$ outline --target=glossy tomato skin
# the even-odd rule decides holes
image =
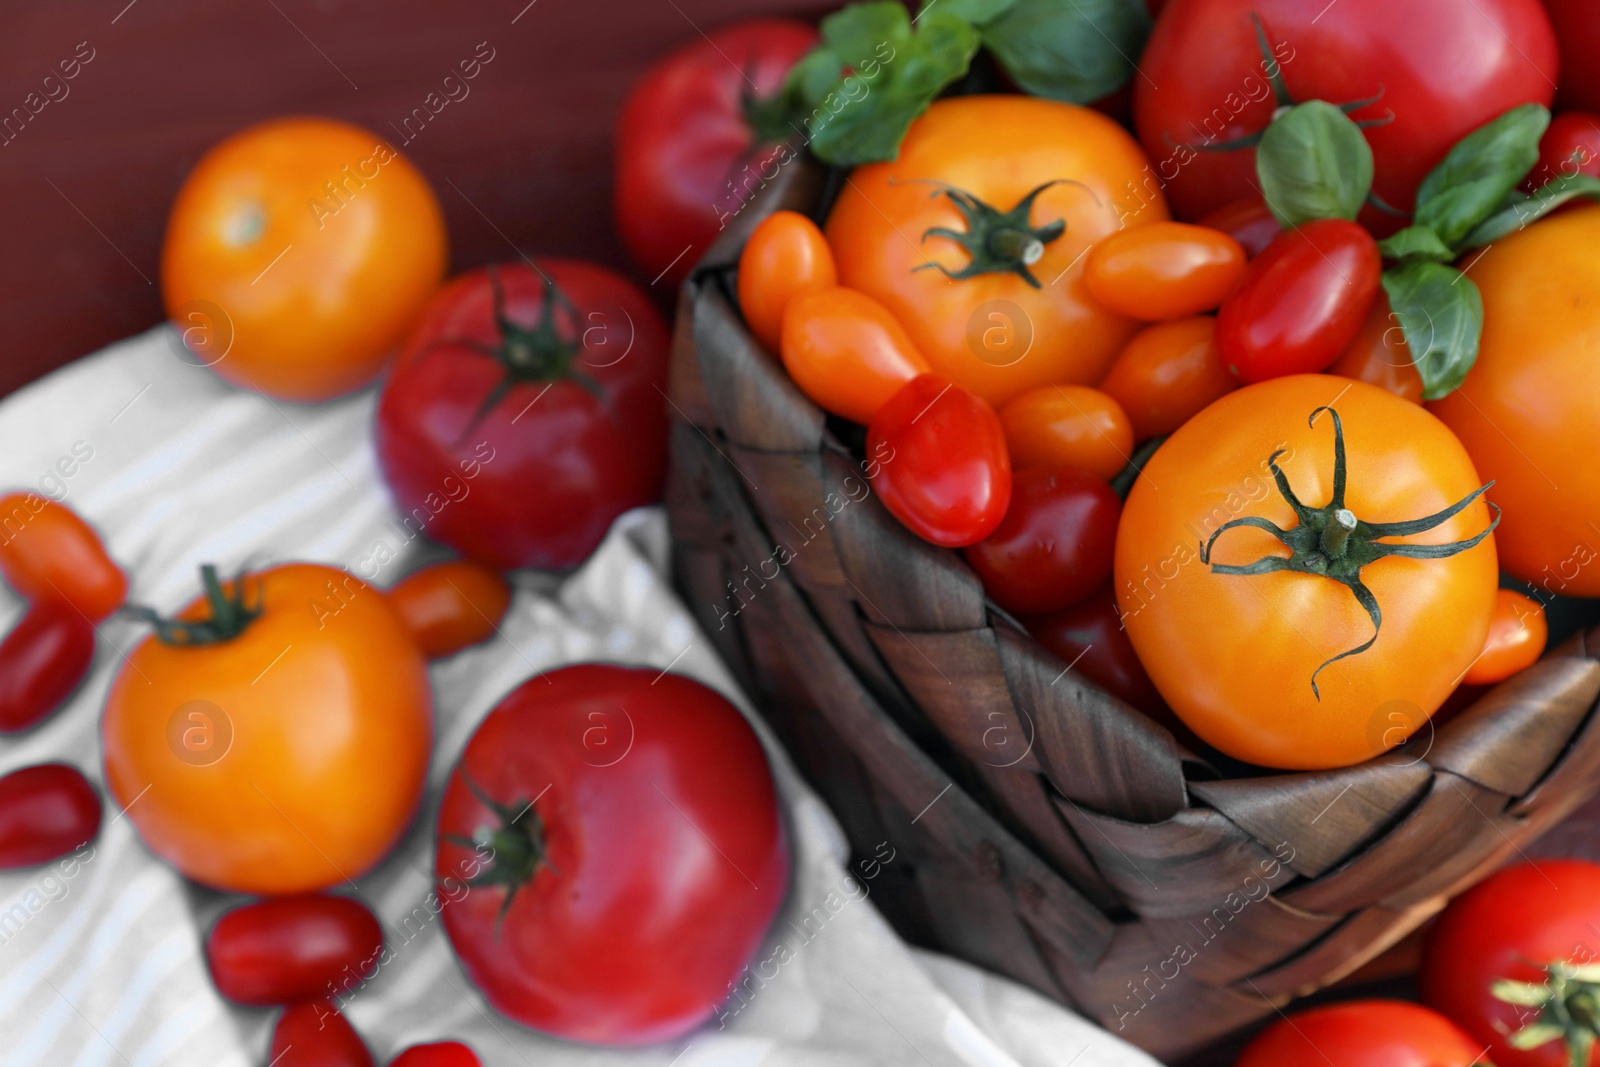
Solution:
[[[1244,1049],[1234,1067],[1279,1067],[1326,1062],[1348,1067],[1481,1067],[1483,1045],[1446,1017],[1421,1006],[1404,1001],[1368,1000],[1345,1002],[1297,1012],[1273,1024]]]
[[[1185,424],[1156,451],[1127,498],[1118,532],[1115,577],[1122,617],[1151,678],[1174,711],[1205,741],[1233,757],[1270,768],[1305,769],[1345,766],[1375,757],[1399,741],[1390,712],[1414,730],[1443,703],[1485,642],[1499,582],[1494,534],[1464,552],[1441,559],[1382,558],[1361,569],[1361,579],[1382,608],[1382,629],[1375,645],[1320,672],[1320,699],[1309,683],[1324,661],[1373,637],[1373,623],[1350,589],[1325,576],[1284,571],[1254,575],[1215,574],[1200,558],[1200,548],[1226,521],[1260,516],[1286,530],[1297,524],[1296,515],[1278,492],[1266,461],[1274,453],[1296,496],[1308,507],[1321,508],[1332,499],[1334,432],[1326,412],[1307,425],[1315,409],[1332,403],[1342,418],[1348,462],[1346,506],[1361,520],[1380,524],[1433,515],[1466,497],[1484,484],[1458,440],[1427,411],[1374,386],[1326,376],[1301,374],[1231,392]],[[1269,532],[1247,526],[1228,530],[1215,543],[1213,562],[1239,566],[1288,551]],[[1427,532],[1389,541],[1435,544],[1468,540],[1490,526],[1490,510],[1481,496],[1455,516]]]
[[[737,286],[740,310],[753,334],[771,351],[779,350],[785,309],[792,298],[806,291],[835,286],[837,275],[832,253],[822,232],[811,219],[795,211],[779,210],[764,219],[749,236],[740,257]]]
[[[1600,47],[1600,10],[1586,0],[1543,0],[1559,42],[1561,65],[1557,100],[1561,107],[1600,111],[1600,74],[1593,61]]]
[[[1084,251],[1114,232],[1167,219],[1166,203],[1145,172],[1145,157],[1123,129],[1097,111],[1031,97],[977,95],[938,100],[911,126],[895,161],[856,168],[823,227],[835,254],[840,282],[880,300],[904,326],[935,372],[998,406],[1028,389],[1054,383],[1093,384],[1136,327],[1131,319],[1107,311],[1092,299],[1084,281]],[[929,181],[948,182],[1005,213],[1036,187],[1056,181],[1033,201],[1029,222],[1036,228],[1058,220],[1066,224],[1062,235],[1046,243],[1041,257],[1029,267],[1039,287],[1010,270],[951,280],[930,263],[956,273],[970,264],[970,255],[949,237],[921,237],[932,227],[967,233],[967,224],[958,208]]]
[[[1548,637],[1548,626],[1543,607],[1538,601],[1512,590],[1502,589],[1497,593],[1496,607],[1483,651],[1463,678],[1463,685],[1490,685],[1506,679],[1535,663],[1543,653]]]
[[[823,409],[865,425],[905,383],[930,370],[927,362],[895,316],[882,304],[858,291],[841,287],[825,287],[803,292],[789,301],[784,317],[780,349],[785,368],[802,391]]]
[[[1121,503],[1102,477],[1080,469],[1028,469],[1015,474],[1010,506],[1000,525],[988,538],[964,550],[964,556],[981,578],[986,593],[1001,607],[1015,614],[1036,614],[1060,610],[1074,604],[1110,577]]]
[[[450,560],[420,568],[386,591],[391,604],[428,658],[442,658],[488,639],[495,633],[509,606],[512,594],[508,581],[496,571],[468,560]]]
[[[1002,425],[993,409],[979,397],[931,373],[909,381],[879,411],[868,426],[867,453],[882,461],[876,481],[880,499],[891,513],[918,536],[943,547],[961,547],[982,541],[1000,525],[1012,496],[1012,472]]]
[[[1029,634],[1052,653],[1106,691],[1134,708],[1151,716],[1170,715],[1138,657],[1122,623],[1113,586],[1108,581],[1071,606],[1051,613],[1027,617],[1022,620]]]
[[[454,1040],[413,1046],[405,1050],[390,1063],[389,1067],[482,1067],[481,1061],[473,1050],[463,1043]]]
[[[283,1010],[274,1028],[268,1054],[270,1067],[375,1067],[375,1061],[363,1041],[345,1017],[328,1002],[319,1000],[293,1004]]]
[[[576,347],[569,369],[595,385],[593,392],[576,377],[515,383],[488,411],[478,415],[507,373],[500,361],[471,346],[502,344],[486,269],[458,276],[434,297],[379,398],[375,442],[385,479],[406,524],[492,568],[565,570],[580,564],[594,551],[618,514],[658,499],[665,468],[667,332],[661,317],[636,286],[611,271],[580,261],[549,259],[539,264],[572,306],[558,317],[564,341]],[[522,263],[497,267],[508,319],[531,330],[538,323],[546,292],[541,275]]]
[[[1225,363],[1240,381],[1249,384],[1287,375],[1325,370],[1352,342],[1368,315],[1380,287],[1382,263],[1375,241],[1360,225],[1336,218],[1310,222],[1280,235],[1266,251],[1252,261],[1217,315],[1217,341]]]
[[[1296,0],[1173,0],[1154,28],[1134,83],[1135,125],[1158,174],[1169,179],[1166,190],[1178,218],[1195,219],[1238,199],[1257,194],[1254,149],[1201,150],[1262,131],[1277,108],[1251,15],[1261,18],[1279,72],[1295,102],[1321,99],[1336,104],[1372,100],[1350,116],[1357,121],[1389,119],[1364,131],[1375,158],[1374,194],[1398,210],[1411,211],[1419,182],[1461,137],[1519,104],[1551,104],[1559,68],[1555,36],[1539,0],[1489,0],[1464,17],[1457,0],[1422,0],[1396,5],[1383,0],[1342,0],[1327,10]],[[1400,227],[1401,221],[1368,207],[1362,220],[1386,233]]]
[[[350,897],[323,894],[277,898],[239,906],[223,914],[212,927],[205,941],[206,961],[219,993],[235,1003],[253,1006],[273,1006],[346,994],[375,969],[383,944],[383,932],[376,918],[362,902]]]
[[[630,91],[616,126],[614,210],[620,232],[631,255],[653,277],[661,273],[674,286],[684,278],[720,232],[758,190],[772,179],[785,158],[777,144],[758,144],[742,108],[746,94],[765,99],[778,91],[789,68],[817,42],[814,28],[788,19],[753,19],[734,23],[696,37],[648,71]]]
[[[0,499],[0,576],[24,599],[53,598],[75,606],[91,622],[100,622],[124,603],[129,585],[125,574],[109,556],[97,533],[69,507],[32,493],[13,491]]]
[[[1600,115],[1586,111],[1568,111],[1554,117],[1540,141],[1539,161],[1524,183],[1525,188],[1536,188],[1556,179],[1579,174],[1600,178]]]
[[[1132,338],[1119,355],[1098,388],[1114,399],[1126,414],[1137,442],[1169,434],[1211,403],[1236,388],[1238,383],[1224,364],[1216,339],[1216,320],[1208,315],[1150,325]]]
[[[1458,1021],[1498,1067],[1569,1067],[1563,1041],[1557,1040],[1531,1050],[1517,1050],[1509,1046],[1504,1033],[1524,1026],[1526,1009],[1500,1001],[1489,992],[1491,983],[1500,979],[1542,983],[1544,965],[1559,961],[1593,965],[1600,950],[1595,929],[1600,923],[1600,867],[1584,861],[1543,859],[1502,869],[1451,902],[1427,936],[1419,979],[1422,1002]],[[1600,1062],[1600,1056],[1591,1054],[1589,1064]]]
[[[1085,386],[1053,385],[1031,390],[1009,401],[999,412],[1013,469],[1066,467],[1087,470],[1107,481],[1130,463],[1134,439],[1132,424],[1118,402],[1104,391]]]
[[[96,630],[79,610],[52,597],[35,601],[0,643],[0,732],[22,730],[36,724],[60,706],[80,686],[93,660]]]
[[[1200,219],[1199,225],[1226,233],[1241,245],[1248,258],[1252,259],[1261,254],[1282,231],[1282,226],[1259,195],[1252,195],[1217,207]]]
[[[111,686],[100,728],[108,789],[153,852],[195,881],[220,889],[268,896],[311,892],[358,878],[389,851],[417,809],[432,739],[432,709],[425,661],[414,640],[383,594],[342,569],[291,562],[246,577],[246,597],[262,611],[238,637],[216,644],[180,648],[149,636],[136,646]],[[186,620],[208,617],[203,599],[179,613]]]
[[[53,763],[20,768],[0,777],[0,870],[10,870],[43,864],[77,849],[97,836],[101,821],[101,803],[97,791],[77,769],[67,764]]]
[[[1190,316],[1215,309],[1231,291],[1245,267],[1246,257],[1243,247],[1232,236],[1220,230],[1174,222],[1161,222],[1116,233],[1096,245],[1087,258],[1084,278],[1089,291],[1101,305],[1117,313],[1143,321],[1162,321]]]
[[[372,383],[389,361],[444,275],[447,259],[445,223],[438,203],[424,176],[380,135],[328,117],[275,118],[239,131],[209,149],[186,178],[171,211],[162,248],[161,287],[167,314],[193,353],[193,359],[233,383],[284,400],[320,402]]]
[[[468,976],[499,1012],[524,1025],[569,1040],[609,1045],[638,1045],[679,1037],[708,1019],[761,942],[787,890],[790,860],[776,793],[760,742],[735,707],[700,683],[671,673],[587,663],[533,677],[501,701],[474,733],[446,787],[439,816],[436,868],[446,930]],[[484,797],[516,814],[532,802],[546,858],[501,917],[507,890],[463,883],[495,861],[466,843],[504,823]]]
[[[1374,299],[1368,315],[1350,345],[1327,369],[1328,374],[1368,382],[1411,402],[1422,403],[1423,384],[1398,319],[1392,312],[1387,296],[1380,288]]]

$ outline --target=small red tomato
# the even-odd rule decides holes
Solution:
[[[926,360],[888,308],[862,292],[842,287],[830,287],[803,292],[789,301],[784,315],[780,348],[784,366],[800,389],[822,409],[864,424],[906,383],[930,369]]]
[[[0,778],[0,871],[35,866],[69,853],[93,839],[100,829],[101,801],[93,786],[76,768],[60,763],[23,767]]]
[[[420,568],[386,591],[390,602],[429,659],[445,657],[487,639],[497,628],[509,605],[512,591],[505,578],[494,570],[469,560],[451,560]]]
[[[1095,301],[1108,310],[1143,321],[1161,321],[1191,316],[1217,308],[1232,289],[1246,266],[1245,250],[1232,236],[1219,230],[1177,222],[1157,222],[1149,225],[1121,230],[1093,246],[1085,264],[1083,279]]]
[[[274,1029],[268,1055],[269,1067],[375,1067],[375,1061],[359,1035],[341,1013],[327,1001],[317,1000],[294,1004],[284,1009]]]
[[[389,1067],[482,1067],[481,1060],[469,1046],[455,1040],[414,1046],[403,1051],[390,1063]]]
[[[1233,294],[1223,303],[1217,318],[1217,337],[1224,361],[1239,380],[1248,384],[1283,376],[1323,371],[1350,345],[1365,320],[1379,289],[1382,264],[1376,242],[1362,226],[1342,219],[1320,219],[1282,233],[1246,270]]]
[[[1543,654],[1548,636],[1548,627],[1543,605],[1531,598],[1511,590],[1499,589],[1484,650],[1462,678],[1462,685],[1487,685],[1497,683],[1532,665]]]
[[[29,600],[52,596],[74,605],[93,622],[101,621],[122,605],[127,595],[127,577],[108,555],[97,533],[70,508],[32,493],[15,491],[0,498],[0,575],[22,597]]]
[[[270,899],[234,908],[217,919],[206,940],[206,959],[217,991],[235,1003],[254,1006],[274,1006],[322,997],[340,996],[362,981],[376,967],[383,943],[382,929],[370,910],[357,899],[335,895],[310,895]]]
[[[1122,624],[1113,587],[1107,582],[1073,605],[1059,611],[1022,619],[1029,634],[1057,657],[1130,706],[1152,716],[1162,714],[1164,704],[1138,657]]]
[[[1012,494],[1012,472],[1002,425],[993,408],[980,397],[936,375],[924,374],[907,383],[875,414],[868,428],[867,451],[881,463],[876,484],[885,507],[911,531],[937,545],[957,548],[977,543],[993,533],[1005,515]]]
[[[1200,221],[1200,225],[1226,233],[1240,244],[1249,258],[1254,259],[1262,253],[1282,231],[1282,226],[1263,200],[1258,196],[1250,196],[1222,206],[1209,213]]]
[[[987,539],[964,550],[965,559],[979,575],[987,594],[1003,608],[1016,614],[1036,614],[1055,611],[1072,605],[1110,578],[1121,502],[1103,478],[1078,468],[1030,469],[1016,472],[1010,505],[1001,523]]]
[[[93,624],[76,608],[52,596],[35,601],[0,644],[0,732],[22,730],[42,720],[64,702],[79,686],[92,663],[96,633]]]
[[[1217,399],[1237,388],[1238,383],[1224,366],[1215,335],[1215,319],[1208,315],[1149,325],[1127,343],[1100,384],[1100,389],[1115,400],[1128,417],[1135,438],[1140,441],[1169,434]]]
[[[780,349],[784,311],[793,298],[803,292],[837,285],[837,275],[832,253],[820,228],[808,216],[782,209],[765,218],[750,235],[740,256],[737,280],[737,292],[740,309],[754,336],[773,353]]]
[[[1234,1067],[1314,1067],[1323,1063],[1340,1067],[1484,1067],[1483,1046],[1448,1018],[1414,1003],[1389,1000],[1366,1000],[1345,1002],[1298,1012],[1275,1023],[1251,1042],[1240,1055]]]
[[[1580,174],[1600,178],[1600,116],[1586,111],[1568,111],[1554,117],[1539,143],[1539,162],[1524,181],[1525,188],[1534,189],[1556,179]]]

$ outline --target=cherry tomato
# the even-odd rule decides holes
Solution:
[[[1169,434],[1211,403],[1235,389],[1238,383],[1224,364],[1215,337],[1216,320],[1208,315],[1151,325],[1135,336],[1118,356],[1099,388],[1119,405],[1126,414],[1137,442]]]
[[[224,584],[209,567],[203,571],[206,592],[134,648],[111,685],[101,725],[107,787],[152,852],[195,881],[220,889],[268,896],[310,892],[359,878],[392,848],[417,810],[432,741],[431,699],[425,660],[408,630],[382,593],[339,568],[291,562]]]
[[[1525,180],[1524,187],[1533,189],[1559,178],[1580,174],[1600,178],[1600,115],[1585,111],[1568,111],[1554,117],[1539,144],[1539,162]]]
[[[1297,1012],[1273,1024],[1246,1047],[1234,1067],[1304,1067],[1325,1063],[1343,1067],[1485,1067],[1482,1043],[1472,1038],[1448,1018],[1419,1005],[1403,1001],[1363,1000],[1335,1004]]]
[[[919,537],[944,547],[961,547],[982,541],[998,527],[1008,508],[1012,491],[1012,472],[1002,426],[993,409],[979,397],[932,374],[919,376],[904,386],[874,416],[868,428],[867,454],[882,458],[877,483],[880,498],[890,512]]]
[[[360,1037],[345,1017],[328,1001],[316,1000],[294,1004],[284,1009],[274,1028],[268,1054],[269,1067],[375,1067],[375,1061]]]
[[[96,633],[92,624],[75,608],[52,597],[35,601],[0,644],[0,731],[18,731],[36,724],[55,710],[77,689],[88,672],[94,654]]]
[[[785,309],[794,297],[804,292],[836,286],[837,278],[832,253],[820,229],[806,216],[782,209],[765,218],[750,235],[740,257],[737,284],[739,307],[754,336],[774,353],[780,349]]]
[[[96,836],[101,824],[101,800],[93,787],[75,767],[54,763],[22,768],[0,777],[0,870],[9,870],[42,864],[78,849]]]
[[[1378,386],[1404,399],[1422,403],[1423,383],[1414,363],[1402,329],[1392,312],[1386,294],[1380,289],[1365,320],[1350,345],[1327,369],[1328,374],[1350,378]]]
[[[128,582],[122,570],[110,559],[97,533],[70,508],[32,493],[16,492],[0,497],[0,575],[22,597],[29,600],[47,597],[67,601],[93,622],[100,622],[124,603]]]
[[[206,962],[219,993],[236,1003],[253,1006],[274,1006],[344,994],[375,970],[383,944],[383,931],[368,907],[354,898],[331,895],[310,895],[271,899],[234,908],[219,918],[206,938]]]
[[[978,574],[989,597],[1013,614],[1036,614],[1060,610],[1075,603],[1110,577],[1121,503],[1104,479],[1082,469],[1026,469],[1015,474],[1011,503],[1002,522],[988,538],[963,550],[966,560]]]
[[[660,276],[674,286],[683,280],[716,236],[788,158],[781,147],[795,132],[764,120],[760,103],[778,91],[790,67],[816,43],[815,28],[786,18],[740,21],[698,36],[650,69],[629,92],[617,124],[615,142],[614,213],[627,249],[650,277]]]
[[[1544,651],[1548,636],[1548,627],[1543,606],[1531,598],[1511,590],[1499,589],[1495,609],[1482,653],[1461,679],[1464,685],[1490,685],[1504,680],[1535,663]]]
[[[1341,219],[1322,219],[1282,233],[1264,253],[1251,262],[1232,295],[1223,303],[1217,318],[1217,339],[1225,363],[1242,382],[1253,383],[1287,375],[1324,370],[1350,345],[1366,319],[1380,286],[1381,258],[1373,238],[1360,226]]]
[[[387,591],[390,603],[414,637],[425,656],[431,659],[447,656],[485,640],[495,633],[509,606],[512,593],[508,582],[497,572],[468,560],[451,560],[424,567],[407,576]]]
[[[569,1040],[611,1045],[639,1045],[679,1037],[709,1019],[764,938],[788,888],[789,855],[770,769],[756,735],[734,705],[696,681],[669,673],[589,663],[530,678],[492,710],[469,741],[445,788],[439,816],[436,866],[444,926],[467,974],[496,1010],[523,1025]]]
[[[823,409],[864,424],[906,383],[929,370],[927,363],[897,319],[881,304],[856,290],[836,287],[806,291],[789,302],[783,321],[781,352],[784,365],[800,389]]]
[[[618,514],[658,499],[665,468],[668,333],[660,316],[636,286],[611,271],[580,261],[550,259],[535,269],[515,263],[462,274],[437,294],[412,335],[379,400],[375,434],[380,465],[407,527],[496,569],[570,569],[595,550]]]
[[[1560,51],[1560,72],[1557,102],[1562,108],[1580,108],[1600,112],[1600,72],[1593,63],[1594,56],[1600,52],[1600,10],[1589,0],[1543,0],[1553,25]]]
[[[482,1067],[482,1062],[469,1046],[454,1040],[413,1046],[405,1050],[390,1063],[389,1067]]]
[[[185,179],[168,220],[161,256],[161,282],[166,311],[197,361],[229,381],[286,400],[319,402],[372,383],[386,365],[445,274],[447,242],[442,211],[424,176],[379,135],[339,120],[306,117],[272,119],[236,133],[208,150]]]
[[[1072,605],[1062,610],[1023,619],[1027,632],[1066,664],[1087,677],[1107,692],[1147,715],[1156,716],[1165,711],[1165,706],[1138,657],[1122,623],[1112,585],[1108,581]]]
[[[1103,391],[1085,386],[1054,385],[1041,387],[1018,396],[1001,408],[999,414],[1014,471],[1029,468],[1079,468],[1090,472],[1107,481],[1128,465],[1135,442],[1131,422],[1116,400]]]
[[[1084,274],[1085,284],[1096,301],[1113,312],[1144,321],[1160,321],[1190,316],[1217,308],[1232,289],[1246,266],[1245,250],[1232,236],[1219,230],[1175,222],[1160,222],[1115,233],[1095,246],[1088,255]]]
[[[1261,254],[1283,230],[1280,223],[1259,195],[1251,195],[1221,206],[1205,215],[1198,225],[1227,233],[1241,245],[1249,259],[1253,259]]]

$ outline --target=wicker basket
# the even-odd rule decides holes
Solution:
[[[854,431],[825,418],[745,329],[730,295],[738,250],[756,220],[781,206],[810,212],[823,202],[824,170],[804,159],[788,165],[724,233],[681,293],[671,382],[673,468],[668,491],[678,582],[688,602],[865,857],[886,840],[898,856],[872,884],[881,906],[906,937],[1022,980],[1160,1056],[1180,1056],[1350,972],[1411,930],[1589,795],[1600,771],[1600,735],[1591,713],[1600,692],[1600,630],[1577,636],[1428,736],[1387,757],[1343,770],[1230,778],[1184,748],[1164,729],[1081,679],[985,601],[979,581],[956,554],[918,541],[883,509],[842,440]]]

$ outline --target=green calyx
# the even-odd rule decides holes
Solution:
[[[1321,700],[1316,677],[1331,664],[1370,649],[1381,631],[1382,613],[1376,597],[1362,581],[1362,568],[1387,556],[1421,559],[1443,559],[1474,548],[1499,525],[1500,510],[1490,502],[1494,517],[1488,527],[1470,539],[1437,545],[1385,544],[1379,539],[1419,534],[1435,528],[1467,508],[1495,483],[1488,483],[1447,508],[1419,519],[1388,523],[1366,523],[1345,506],[1347,464],[1342,423],[1335,409],[1325,406],[1313,411],[1308,421],[1312,426],[1317,416],[1327,411],[1332,418],[1335,436],[1333,489],[1331,501],[1320,509],[1300,502],[1276,461],[1284,450],[1275,451],[1267,461],[1279,492],[1296,514],[1298,523],[1286,531],[1265,518],[1248,515],[1222,524],[1200,548],[1200,560],[1219,575],[1254,575],[1285,571],[1321,576],[1336,581],[1350,589],[1375,626],[1372,638],[1327,660],[1312,673],[1310,684],[1315,698]],[[1270,555],[1244,566],[1212,563],[1213,546],[1225,532],[1238,526],[1266,530],[1290,550],[1288,556]]]
[[[1539,1014],[1532,1021],[1508,1035],[1507,1040],[1512,1047],[1521,1050],[1531,1050],[1555,1040],[1563,1041],[1567,1049],[1569,1065],[1589,1064],[1591,1052],[1600,1033],[1600,964],[1579,965],[1565,962],[1556,962],[1545,966],[1546,980],[1542,982],[1499,980],[1491,984],[1491,992],[1498,1000],[1521,1007],[1537,1009]]]
[[[463,847],[488,854],[490,862],[483,871],[466,881],[472,887],[498,886],[505,888],[506,892],[497,921],[503,921],[518,891],[529,884],[542,866],[551,866],[546,853],[542,822],[534,808],[532,800],[522,799],[511,805],[502,804],[491,797],[475,782],[463,767],[460,771],[462,781],[477,799],[494,813],[499,823],[478,826],[470,838],[459,835],[447,835],[447,839]]]
[[[177,647],[195,647],[225,643],[239,636],[263,612],[258,600],[253,606],[246,597],[247,573],[242,569],[231,584],[231,589],[225,589],[214,564],[205,564],[200,567],[201,582],[209,610],[208,617],[192,620],[164,617],[151,608],[139,605],[130,605],[124,609],[126,613],[150,624],[159,640],[166,644]]]
[[[933,196],[945,195],[958,208],[965,220],[966,230],[962,232],[943,227],[931,227],[923,233],[922,240],[936,236],[954,240],[969,254],[970,263],[956,272],[936,262],[921,264],[913,270],[936,269],[953,281],[990,273],[1015,273],[1036,290],[1042,286],[1029,268],[1043,257],[1046,245],[1063,235],[1066,224],[1061,218],[1035,228],[1030,219],[1034,201],[1045,190],[1061,180],[1052,180],[1033,189],[1008,211],[1002,212],[967,192],[942,182],[924,179],[927,183],[939,187]]]

